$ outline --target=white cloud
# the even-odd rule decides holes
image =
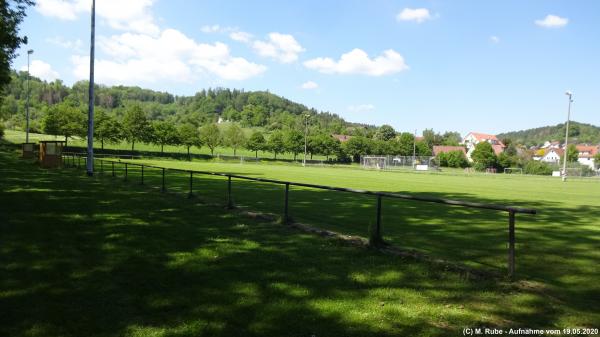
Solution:
[[[42,79],[50,82],[55,80],[60,77],[58,72],[52,69],[51,65],[47,63],[40,60],[33,60],[30,65],[30,69],[29,70],[31,75]],[[20,71],[27,71],[27,65],[21,67]]]
[[[246,32],[240,31],[234,31],[229,34],[229,36],[232,40],[245,43],[248,43],[252,40],[253,36],[252,34]]]
[[[421,23],[432,18],[432,17],[428,9],[424,8],[418,8],[414,9],[408,8],[404,8],[401,12],[397,14],[396,19],[399,21],[414,21],[418,23]]]
[[[139,32],[156,35],[160,32],[150,11],[155,0],[103,0],[96,3],[96,13],[98,17],[106,22],[110,27],[120,30]],[[91,0],[38,0],[35,7],[38,12],[45,16],[55,17],[64,20],[77,20],[82,14],[87,15],[91,10]]]
[[[71,40],[67,40],[60,36],[55,36],[57,37],[50,38],[46,38],[45,41],[54,45],[56,45],[66,49],[71,49],[77,51],[81,51],[83,46],[83,43],[81,39]]]
[[[308,81],[304,83],[301,86],[302,89],[305,89],[309,90],[318,88],[318,84],[316,82],[312,81]]]
[[[360,113],[371,112],[375,110],[375,106],[371,104],[361,104],[359,105],[351,105],[347,107],[348,111],[351,112],[356,113]]]
[[[305,67],[316,70],[322,73],[331,74],[360,74],[372,76],[380,76],[400,72],[408,69],[403,57],[398,53],[390,49],[383,52],[383,54],[371,60],[367,53],[360,49],[354,49],[351,51],[342,55],[339,61],[335,61],[330,58],[316,58],[304,62]]]
[[[295,62],[298,58],[298,54],[305,51],[305,50],[296,40],[292,35],[273,32],[268,35],[268,40],[266,41],[257,40],[252,43],[252,48],[260,55],[266,57],[270,57],[275,59],[282,63],[290,63]]]
[[[243,58],[231,56],[228,46],[219,42],[212,44],[198,43],[177,30],[167,29],[158,36],[131,33],[127,33],[105,37],[100,37],[98,43],[99,50],[109,57],[108,59],[97,59],[95,64],[97,81],[106,84],[137,84],[141,82],[154,83],[161,81],[166,82],[179,82],[190,83],[202,75],[216,76],[224,80],[244,80],[258,75],[267,70],[265,66],[250,62]],[[77,55],[72,58],[74,66],[74,74],[79,79],[86,79],[89,75],[89,57]]]
[[[499,37],[495,36],[490,36],[489,40],[490,40],[491,43],[498,44],[500,41]]]
[[[542,20],[535,20],[535,24],[541,27],[550,28],[558,28],[566,26],[568,23],[568,18],[564,18],[554,15],[548,15]]]

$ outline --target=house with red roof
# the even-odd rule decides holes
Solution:
[[[483,142],[487,142],[491,144],[496,156],[503,152],[506,147],[495,135],[473,132],[471,132],[463,138],[462,144],[466,145],[467,151],[467,159],[472,162],[471,155],[475,148],[477,144]]]
[[[539,159],[543,162],[550,163],[554,163],[559,164],[564,154],[564,149],[560,148],[551,148],[544,150],[545,151],[543,156]]]
[[[594,161],[594,156],[600,152],[600,146],[593,146],[582,144],[584,145],[575,145],[578,152],[578,162],[583,165],[590,167],[591,169],[595,169],[595,166],[599,166]]]

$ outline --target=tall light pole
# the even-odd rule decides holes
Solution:
[[[94,122],[94,68],[95,46],[95,0],[92,1],[91,18],[91,33],[90,56],[90,68],[89,91],[88,119],[87,152],[87,163],[86,167],[88,176],[93,176],[94,161],[93,144]]]
[[[306,166],[307,145],[308,124],[308,120],[310,117],[310,115],[308,114],[304,114],[305,120],[305,135],[304,154],[302,167]]]
[[[566,125],[565,140],[565,147],[564,151],[563,168],[562,181],[565,182],[567,178],[567,174],[566,169],[568,153],[568,142],[569,126],[570,118],[571,104],[573,101],[572,97],[573,95],[571,91],[566,91],[565,93],[568,97],[568,112]]]
[[[413,163],[413,168],[415,167],[416,153],[416,144],[417,130],[415,129],[413,140],[413,158],[412,165]]]
[[[33,54],[33,50],[31,49],[27,51],[27,87],[26,108],[26,139],[25,143],[29,143],[29,108],[30,88],[29,84],[30,78],[30,55]]]

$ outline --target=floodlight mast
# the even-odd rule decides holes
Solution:
[[[307,144],[308,126],[308,120],[310,117],[310,115],[308,114],[304,114],[305,120],[305,138],[304,150],[304,154],[302,166],[305,167],[306,165],[307,148]]]
[[[566,182],[567,178],[567,174],[566,167],[568,158],[568,143],[569,125],[570,119],[571,103],[573,102],[572,95],[573,97],[573,93],[570,91],[566,91],[565,93],[568,97],[568,112],[566,125],[565,138],[565,143],[564,156],[563,163],[562,182]]]
[[[31,49],[27,51],[27,87],[26,108],[26,138],[25,143],[29,143],[29,109],[30,89],[30,84],[29,86],[30,78],[30,55],[33,54],[33,49]]]
[[[94,162],[93,144],[94,122],[94,68],[95,46],[95,0],[92,1],[91,16],[91,32],[90,55],[90,68],[89,91],[88,119],[87,152],[87,160],[86,167],[88,176],[93,176]]]

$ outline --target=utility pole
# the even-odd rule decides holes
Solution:
[[[413,140],[413,161],[412,159],[413,168],[415,167],[416,153],[416,144],[417,130],[415,129]]]
[[[87,176],[93,176],[94,162],[93,144],[94,122],[94,68],[95,46],[95,0],[92,1],[91,18],[91,33],[90,56],[90,68],[89,91],[88,120],[87,165]]]
[[[26,138],[25,143],[29,143],[29,108],[30,102],[29,104],[30,94],[30,84],[29,86],[30,80],[30,55],[33,54],[33,50],[31,49],[27,51],[27,87],[26,108]]]
[[[570,118],[571,104],[573,101],[572,97],[573,95],[571,91],[566,91],[565,93],[568,97],[569,102],[568,103],[568,112],[566,125],[565,142],[564,156],[563,163],[562,181],[565,182],[567,179],[567,173],[566,169],[568,153],[568,142],[569,126]]]
[[[310,116],[309,114],[304,114],[305,120],[305,136],[304,153],[303,162],[302,166],[305,167],[306,165],[307,147],[307,143],[308,125],[308,120]]]

